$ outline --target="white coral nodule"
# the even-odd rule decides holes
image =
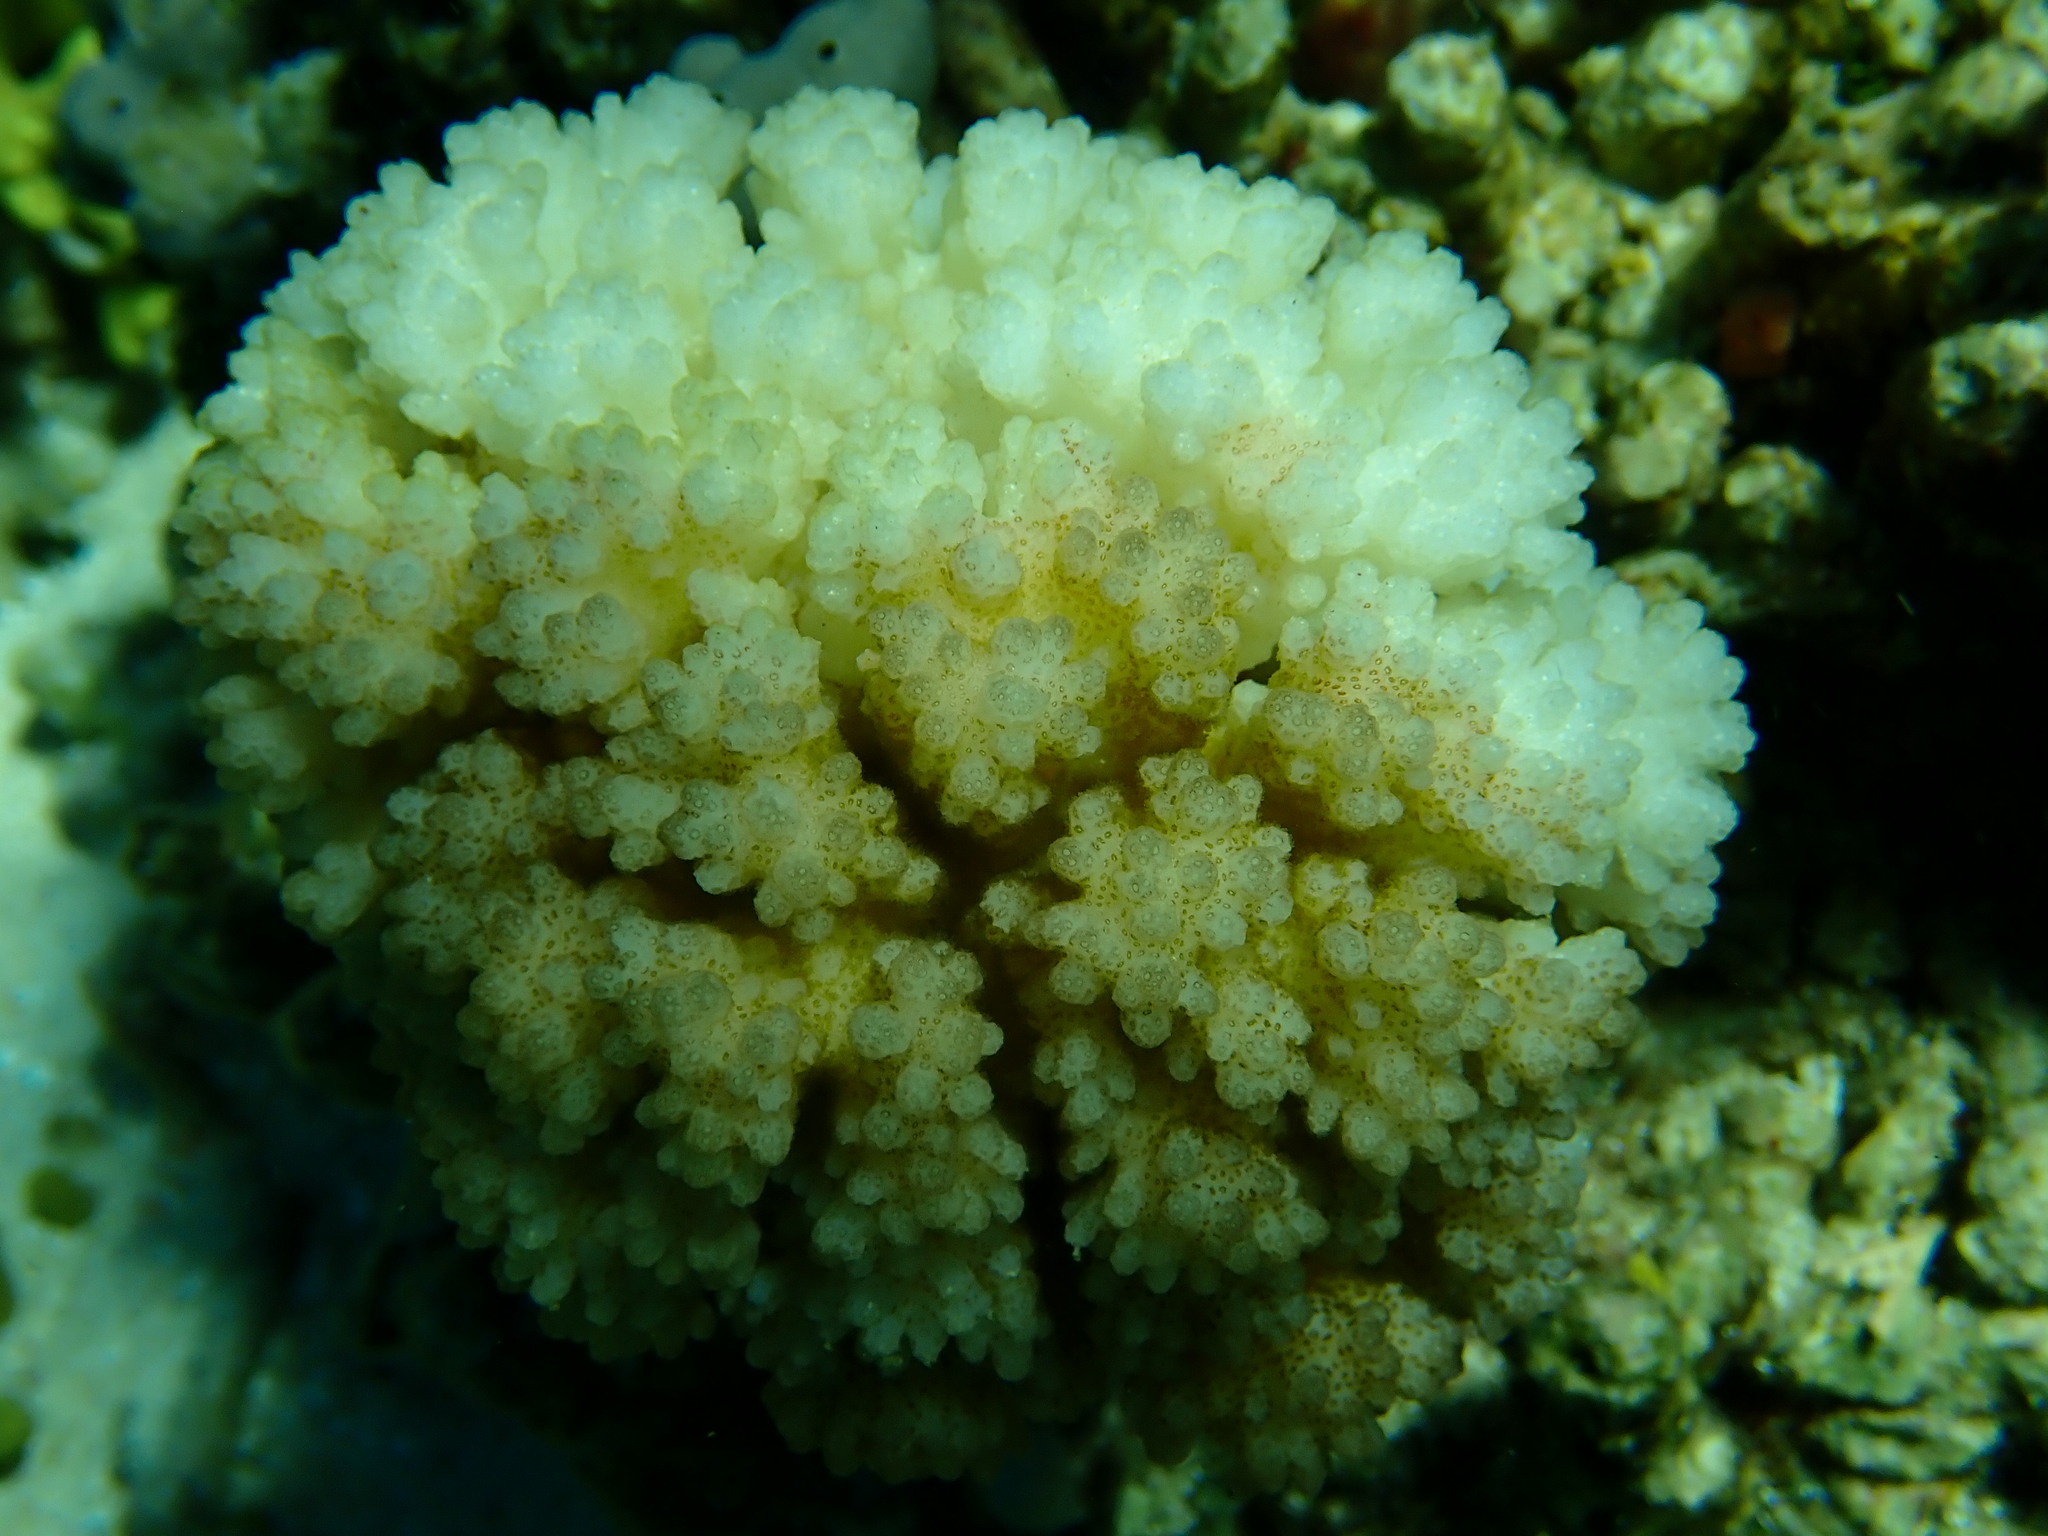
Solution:
[[[1368,1447],[1374,1416],[1443,1387],[1465,1327],[1497,1332],[1553,1297],[1581,1167],[1574,1095],[1628,1030],[1642,953],[1669,964],[1698,942],[1733,807],[1720,782],[1750,747],[1734,663],[1690,603],[1646,604],[1570,532],[1586,479],[1561,405],[1524,408],[1524,366],[1496,347],[1506,315],[1411,235],[1346,241],[1327,203],[1022,112],[974,126],[955,157],[921,161],[912,109],[880,93],[806,91],[754,128],[695,87],[661,77],[583,117],[522,105],[449,131],[447,183],[400,163],[271,297],[203,420],[216,439],[177,523],[192,564],[181,614],[243,663],[212,695],[222,770],[278,815],[299,856],[284,899],[316,933],[371,929],[386,1030],[452,1216],[568,1331],[607,1351],[676,1347],[722,1321],[746,1337],[790,1437],[891,1475],[958,1471],[999,1454],[1021,1425],[1116,1396],[1161,1457],[1195,1444],[1246,1483],[1303,1487]],[[743,172],[761,236],[753,245],[728,194]]]

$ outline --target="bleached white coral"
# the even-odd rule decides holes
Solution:
[[[1587,478],[1561,405],[1525,409],[1522,363],[1496,348],[1507,315],[1413,236],[1344,244],[1326,203],[1022,113],[975,125],[954,157],[920,160],[914,110],[876,92],[801,93],[755,129],[697,88],[661,78],[582,117],[521,106],[450,131],[448,183],[394,165],[330,253],[298,259],[204,417],[217,440],[179,522],[193,567],[180,612],[240,660],[210,695],[221,767],[281,816],[301,858],[284,899],[319,934],[381,933],[383,1020],[452,1212],[565,1327],[608,1349],[676,1346],[722,1317],[746,1337],[792,1435],[892,1473],[957,1469],[1001,1447],[1020,1417],[1067,1414],[1113,1390],[1162,1455],[1199,1438],[1252,1482],[1311,1485],[1397,1401],[1427,1399],[1455,1369],[1460,1328],[1500,1329],[1552,1296],[1585,1149],[1572,1125],[1578,1087],[1629,1029],[1642,952],[1677,961],[1712,915],[1713,847],[1735,820],[1720,779],[1748,750],[1735,664],[1689,603],[1646,604],[1570,532]],[[744,171],[758,244],[727,196]]]
[[[0,1374],[16,1440],[0,1490],[0,1528],[25,1536],[65,1536],[87,1526],[111,1530],[137,1517],[151,1487],[186,1465],[189,1423],[226,1410],[229,1374],[210,1363],[252,1349],[260,1303],[240,1271],[163,1239],[167,1199],[208,1232],[240,1232],[242,1190],[220,1176],[220,1159],[186,1127],[148,1113],[107,1114],[99,1084],[110,1043],[99,981],[110,951],[144,900],[115,862],[88,854],[67,835],[67,802],[93,778],[94,753],[74,743],[65,754],[39,750],[30,729],[42,710],[64,715],[94,696],[123,628],[161,613],[172,588],[163,535],[202,435],[175,409],[124,445],[102,430],[92,392],[34,387],[32,428],[0,442],[0,539],[11,543],[31,514],[77,541],[70,558],[36,569],[0,572],[0,1004],[0,1175],[11,1195],[0,1236]],[[60,1224],[37,1207],[36,1184],[68,1165],[79,1167],[78,1208]],[[83,1157],[52,1152],[66,1123],[90,1129]]]

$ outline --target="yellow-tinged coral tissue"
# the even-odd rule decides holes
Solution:
[[[880,93],[806,91],[754,127],[695,86],[660,77],[581,116],[521,105],[449,131],[447,180],[392,165],[332,251],[295,259],[203,418],[215,440],[177,524],[190,565],[179,611],[231,660],[206,697],[220,769],[277,817],[296,858],[286,906],[364,972],[450,1214],[562,1328],[606,1352],[675,1348],[719,1325],[743,1335],[790,1437],[897,1477],[987,1464],[1024,1428],[1115,1397],[1161,1458],[1195,1447],[1244,1483],[1304,1488],[1372,1446],[1377,1416],[1442,1390],[1468,1331],[1493,1336],[1554,1299],[1585,1155],[1578,1096],[1630,1029],[1643,962],[1676,963],[1700,938],[1733,808],[1721,781],[1749,749],[1735,663],[1688,602],[1647,603],[1570,531],[1586,479],[1562,405],[1526,406],[1523,364],[1496,347],[1507,317],[1416,236],[1356,237],[1322,201],[1023,112],[973,126],[954,157],[920,158],[914,110]]]

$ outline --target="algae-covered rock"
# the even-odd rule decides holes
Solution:
[[[2037,1306],[2048,1302],[2048,1099],[2027,1102],[2001,1118],[1972,1163],[1968,1187],[1985,1214],[1963,1225],[1956,1235],[1956,1247],[1978,1276],[2011,1303]]]
[[[1738,1530],[1789,1500],[1812,1510],[1816,1530],[1891,1531],[1905,1506],[2017,1530],[1991,1485],[1995,1455],[2011,1431],[2007,1394],[2039,1388],[2040,1290],[2008,1266],[2026,1262],[2048,1181],[2036,1144],[2048,1098],[2013,1098],[1994,1065],[2013,1035],[2039,1030],[2032,1016],[1949,1022],[1913,1018],[1880,993],[1820,988],[1745,1024],[1722,1019],[1688,1046],[1672,1039],[1637,1052],[1639,1073],[1613,1107],[1593,1163],[1577,1229],[1583,1280],[1566,1309],[1532,1336],[1531,1368],[1568,1395],[1605,1403],[1625,1433],[1648,1435],[1641,1486],[1653,1502],[1706,1512]],[[2015,1308],[2003,1309],[1959,1287],[1934,1258],[1951,1241]],[[1985,1216],[1961,1223],[1948,1192],[1959,1160]],[[1770,1040],[1771,1066],[1742,1058],[1743,1034]],[[1973,1147],[1963,1129],[1975,1115],[1989,1126]]]
[[[1575,117],[1597,163],[1616,178],[1647,193],[1668,194],[1718,177],[1730,151],[1768,115],[1782,74],[1783,24],[1773,12],[1724,0],[1700,10],[1672,12],[1651,23],[1640,37],[1626,46],[1591,49],[1572,64],[1571,79],[1579,94]]]

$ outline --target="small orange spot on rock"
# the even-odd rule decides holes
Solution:
[[[1381,103],[1387,65],[1407,44],[1434,26],[1439,14],[1450,8],[1442,0],[1321,0],[1299,28],[1293,73],[1295,87],[1312,100],[1353,99],[1372,106]]]
[[[1718,371],[1728,381],[1744,382],[1776,377],[1786,369],[1797,333],[1798,303],[1796,296],[1782,287],[1744,289],[1731,297],[1719,321]]]

